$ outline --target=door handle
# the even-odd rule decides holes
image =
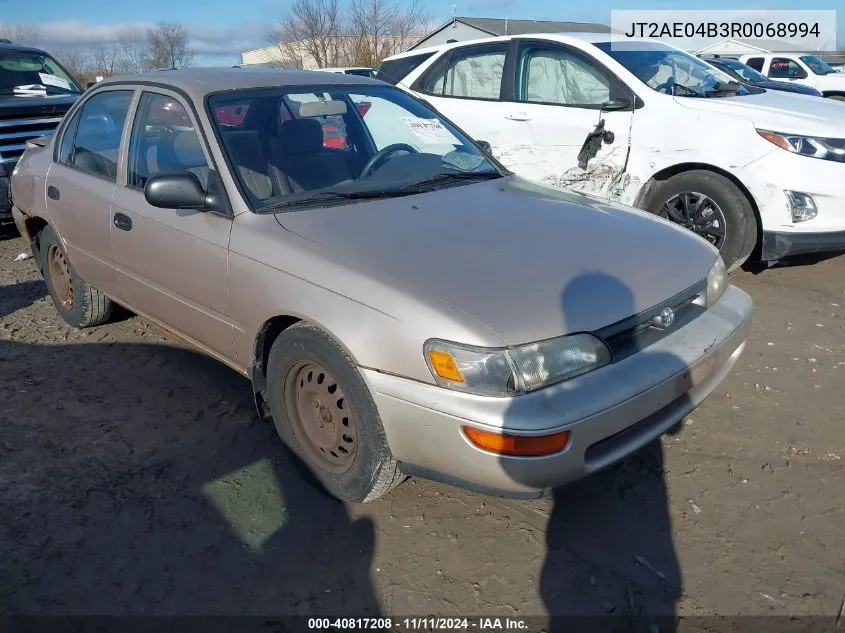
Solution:
[[[51,185],[47,187],[47,194],[50,199],[55,200],[60,200],[60,193],[58,189],[54,186]]]
[[[119,213],[115,213],[113,220],[115,227],[122,230],[126,231],[130,231],[132,228],[132,221],[130,217],[122,213],[117,212]]]
[[[505,115],[505,119],[516,121],[528,121],[532,119],[528,114],[524,113],[512,113]]]

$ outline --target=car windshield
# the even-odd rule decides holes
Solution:
[[[392,197],[501,177],[508,173],[492,162],[480,149],[449,122],[406,93],[391,86],[344,85],[229,91],[210,96],[208,106],[231,168],[252,208],[261,213],[318,204],[344,203],[354,199]]]
[[[747,88],[737,82],[729,75],[694,56],[670,47],[654,42],[603,42],[596,45],[638,78],[642,82],[655,91],[682,97],[712,98],[752,94]]]
[[[813,55],[806,55],[799,58],[812,70],[812,72],[818,75],[825,75],[837,72],[834,68],[819,58]]]
[[[70,75],[66,73],[56,61],[47,54],[31,52],[1,50],[0,55],[0,94],[26,96],[30,95],[67,94],[82,94],[82,89]]]
[[[754,83],[767,81],[767,78],[757,71],[743,63],[736,60],[719,59],[718,62],[729,70],[732,71],[743,80]]]

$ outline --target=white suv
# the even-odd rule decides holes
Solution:
[[[814,55],[810,54],[779,54],[764,54],[746,55],[739,57],[741,61],[771,79],[804,85],[817,89],[826,97],[845,101],[845,72],[839,71]]]
[[[494,154],[503,164],[525,178],[578,191],[647,210],[686,227],[716,246],[731,269],[736,269],[756,251],[761,261],[772,262],[793,254],[845,250],[845,102],[743,86],[709,64],[673,46],[654,41],[627,41],[623,49],[610,43],[608,34],[542,34],[492,38],[411,51],[385,60],[381,69],[401,87],[424,99],[474,137],[489,142]]]

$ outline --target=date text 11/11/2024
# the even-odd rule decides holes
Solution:
[[[451,617],[427,617],[378,618],[308,618],[308,630],[374,630],[423,631],[448,630],[469,631],[528,630],[528,624],[524,619],[509,617],[477,617],[473,618]]]

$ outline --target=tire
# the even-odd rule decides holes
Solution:
[[[329,335],[313,325],[301,321],[282,332],[274,342],[270,350],[267,371],[267,391],[270,409],[277,432],[283,442],[304,464],[329,494],[343,501],[352,502],[369,502],[382,496],[404,480],[390,451],[376,405],[356,366],[341,347]],[[308,433],[320,436],[315,441]]]
[[[831,95],[827,97],[827,98],[839,101],[845,101],[845,95]]]
[[[704,170],[693,170],[680,173],[665,180],[655,188],[645,206],[645,210],[681,225],[681,223],[667,211],[667,203],[677,204],[678,199],[686,194],[696,194],[706,196],[717,206],[711,208],[711,212],[724,217],[724,235],[718,247],[729,273],[735,271],[747,260],[755,248],[757,240],[757,223],[754,211],[748,198],[731,180],[719,174]],[[712,242],[719,237],[702,236]]]
[[[70,326],[81,329],[100,325],[108,321],[112,313],[113,305],[110,299],[98,290],[92,287],[78,275],[69,260],[59,238],[50,226],[46,226],[35,237],[33,249],[37,264],[46,283],[50,296],[57,311],[63,320]],[[57,271],[57,267],[64,268],[67,278]]]

